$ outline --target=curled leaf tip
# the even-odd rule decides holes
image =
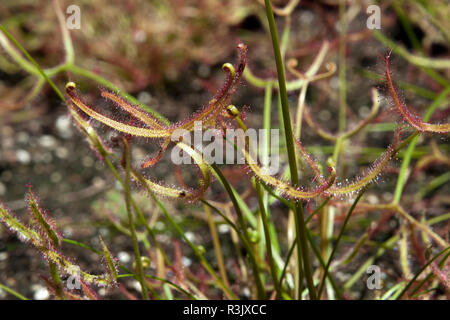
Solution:
[[[69,91],[70,91],[76,88],[76,84],[73,82],[68,82],[65,87],[66,92]]]
[[[233,78],[235,75],[235,70],[234,66],[230,63],[225,63],[224,65],[223,63],[222,69],[227,72],[231,72],[230,73]]]
[[[239,111],[236,106],[232,105],[230,105],[226,107],[228,114],[234,117],[238,116],[239,115]]]
[[[392,77],[389,62],[390,64],[390,53],[385,56],[385,74],[388,90],[391,97],[397,109],[404,120],[410,125],[416,129],[421,132],[429,132],[438,133],[442,134],[450,132],[450,123],[438,124],[434,124],[423,122],[421,118],[408,108],[404,102],[400,97],[398,93]]]

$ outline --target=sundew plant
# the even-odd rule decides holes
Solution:
[[[287,299],[331,300],[366,299],[445,299],[449,297],[449,169],[450,33],[450,8],[446,1],[343,1],[264,0],[206,1],[170,0],[154,2],[132,1],[122,4],[81,1],[76,6],[66,1],[52,0],[45,6],[5,1],[0,6],[0,132],[0,297],[26,299],[165,299]]]

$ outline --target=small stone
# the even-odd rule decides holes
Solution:
[[[192,264],[192,260],[190,258],[183,256],[181,260],[182,264],[187,267],[188,267]]]
[[[35,285],[31,287],[34,292],[33,296],[35,300],[45,300],[49,299],[50,295],[49,291],[44,287],[41,285]]]
[[[222,234],[228,233],[230,231],[230,227],[229,226],[225,224],[222,224],[218,226],[218,232]]]
[[[120,262],[125,264],[126,263],[130,262],[131,258],[130,254],[124,251],[120,251],[122,252],[119,252],[117,256]]]
[[[56,147],[57,141],[53,136],[49,135],[44,135],[40,137],[38,142],[42,147],[50,149],[54,149]]]
[[[8,257],[8,253],[6,252],[0,252],[0,261],[5,261]]]
[[[23,164],[27,164],[30,163],[31,159],[30,153],[28,151],[21,149],[20,149],[16,151],[16,155],[17,161]]]
[[[152,97],[151,94],[145,91],[143,91],[138,94],[138,100],[142,103],[148,105],[152,101]]]
[[[64,115],[59,117],[58,117],[56,121],[56,127],[60,136],[64,138],[69,138],[71,137],[73,132],[72,129],[72,125],[70,117],[66,115]]]
[[[57,157],[61,159],[65,159],[67,158],[69,153],[67,148],[63,147],[58,147],[55,152],[56,157]]]

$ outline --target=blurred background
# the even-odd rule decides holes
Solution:
[[[260,78],[276,78],[276,72],[264,9],[258,0],[124,0],[59,1],[65,17],[70,16],[64,11],[72,3],[80,7],[81,28],[69,31],[74,47],[75,64],[88,72],[57,72],[52,79],[62,91],[67,81],[75,81],[86,100],[105,110],[114,110],[100,96],[99,88],[105,87],[91,75],[99,75],[174,122],[181,120],[206,103],[221,85],[224,78],[222,63],[237,61],[236,45],[240,40],[249,46],[249,69]],[[129,238],[115,229],[110,217],[126,219],[123,194],[103,162],[98,158],[72,123],[65,106],[47,83],[39,84],[36,76],[28,74],[10,57],[6,37],[0,38],[0,200],[21,218],[26,220],[25,184],[31,183],[43,206],[54,217],[65,236],[98,247],[98,234],[102,235],[122,263],[131,265],[133,252]],[[381,9],[381,32],[398,46],[429,57],[450,58],[450,5],[444,0],[424,1],[347,1],[347,59],[348,123],[357,122],[370,112],[370,88],[377,87],[383,95],[383,55],[390,49],[366,27],[368,4],[377,3]],[[0,4],[0,22],[44,69],[54,68],[65,61],[64,43],[54,1],[2,0]],[[339,35],[339,0],[301,0],[290,17],[291,28],[285,59],[298,59],[298,70],[307,70],[323,42],[327,39],[331,46],[324,61],[338,63]],[[0,225],[0,282],[17,290],[26,296],[45,299],[49,296],[39,275],[47,273],[45,263],[36,251],[18,241],[16,237]],[[350,161],[343,170],[349,178],[374,160],[392,139],[392,130],[399,123],[387,100],[383,100],[381,110],[369,131],[355,137],[346,155]],[[442,84],[404,59],[393,55],[393,77],[403,80],[402,93],[420,115],[442,89]],[[449,211],[448,182],[427,194],[423,201],[415,202],[412,195],[434,178],[448,171],[448,156],[445,161],[418,171],[413,185],[408,183],[404,205],[419,213],[426,208],[432,217]],[[332,132],[337,130],[338,94],[339,79],[337,74],[311,85],[306,98],[316,121]],[[205,220],[198,206],[169,201],[168,206],[195,242],[204,245],[214,258]],[[180,246],[182,263],[193,275],[198,276],[191,254],[165,225],[163,218],[153,215],[154,205],[140,190],[134,190],[139,204],[152,218],[152,223],[161,240],[174,255]],[[250,127],[261,128],[264,92],[244,80],[233,102],[236,106],[250,105],[247,121]],[[368,193],[374,203],[391,200],[399,164],[394,161],[378,185],[372,187]],[[327,143],[305,124],[301,135],[305,145],[322,161],[331,153]],[[83,268],[93,273],[102,271],[96,255],[73,247],[64,247],[65,254],[75,257]],[[414,162],[431,153],[433,143],[443,153],[449,152],[448,138],[425,135],[414,156]],[[255,197],[242,182],[243,168],[232,166],[223,168],[228,178],[246,197],[250,208],[256,204]],[[148,174],[169,184],[178,184],[173,165],[164,156],[163,162],[148,170]],[[134,143],[133,157],[137,163],[157,150],[158,145],[139,140]],[[393,253],[388,253],[383,260],[394,277],[399,268]],[[226,229],[222,228],[224,255],[233,255],[233,247]],[[285,207],[278,203],[273,210],[280,226],[286,223]],[[431,122],[447,120],[450,111],[448,105],[436,112]],[[219,186],[211,191],[215,201],[227,201],[227,197]],[[382,241],[396,230],[394,222],[378,235]],[[289,92],[292,114],[295,114],[298,92]],[[362,229],[378,217],[368,215],[359,221]],[[439,77],[450,81],[450,69],[438,70]],[[368,295],[364,288],[355,286],[355,298]],[[105,292],[104,296],[123,297],[119,291]],[[288,0],[272,0],[274,6],[283,7]],[[131,293],[135,290],[135,281],[124,282]],[[271,121],[278,127],[278,113],[276,107]],[[280,34],[283,29],[284,17],[277,16]],[[104,135],[108,136],[108,128],[99,128]],[[6,298],[6,293],[0,290],[0,298]],[[362,231],[355,227],[355,237]],[[448,224],[440,226],[448,232]],[[290,81],[296,78],[288,72]],[[274,94],[273,106],[278,104]],[[375,124],[388,123],[384,127]]]

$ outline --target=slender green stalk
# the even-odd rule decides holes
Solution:
[[[414,295],[423,285],[425,283],[431,279],[431,278],[435,275],[431,272],[410,292],[410,296],[414,296]],[[447,259],[450,255],[450,251],[448,251],[441,260],[438,265],[441,269],[442,268],[446,265],[445,263]]]
[[[307,229],[307,234],[310,245],[318,260],[321,267],[325,270],[326,268],[325,262],[324,262],[318,249],[315,244],[310,231],[308,230]],[[342,295],[341,291],[337,285],[331,274],[329,270],[327,270],[324,274],[328,279],[334,291],[338,298],[338,299],[342,299]]]
[[[276,63],[278,78],[279,88],[285,135],[292,185],[299,185],[299,179],[297,169],[292,127],[290,117],[286,86],[285,73],[278,38],[273,12],[271,5],[270,0],[265,0],[266,13],[269,25]],[[311,264],[309,254],[308,243],[306,233],[306,228],[304,219],[302,202],[295,203],[294,215],[297,237],[297,251],[299,268],[302,264],[304,270],[310,298],[315,301],[316,297]],[[299,279],[300,283],[303,279]]]
[[[248,236],[246,224],[241,210],[236,198],[230,185],[216,164],[212,163],[211,167],[216,173],[222,183],[228,194],[232,202],[236,212],[242,233],[247,243],[250,243],[249,236]],[[248,252],[254,275],[257,292],[258,299],[265,299],[265,292],[258,266],[256,259],[252,250],[249,250]]]
[[[450,59],[429,58],[412,54],[402,47],[397,45],[391,40],[386,37],[380,32],[375,30],[373,34],[376,39],[381,42],[385,45],[394,49],[392,50],[409,62],[420,67],[424,68],[445,69],[450,68]],[[440,84],[448,84],[448,80],[445,80],[445,82]],[[438,79],[442,79],[440,75]]]
[[[210,208],[205,204],[204,203],[204,208],[207,218],[208,224],[213,242],[213,245],[215,252],[217,263],[219,268],[219,272],[226,286],[229,287],[229,284],[225,266],[219,238],[214,221],[211,214]]]
[[[292,244],[288,252],[286,260],[284,264],[283,270],[282,270],[279,281],[281,286],[282,283],[285,275],[292,255],[296,245],[296,239],[295,239]],[[328,202],[331,198],[327,198],[311,213],[305,221],[306,225],[316,214],[320,212],[320,211]],[[319,259],[321,259],[320,253],[317,257]],[[262,186],[266,187],[265,185]]]
[[[397,300],[401,299],[418,277],[419,277],[421,273],[425,271],[428,266],[440,256],[450,249],[450,247],[447,247],[441,251],[428,261],[415,275],[408,283],[403,289],[399,295],[397,296]]]
[[[324,270],[326,266],[324,261],[323,260],[319,251],[315,245],[310,231],[308,230],[307,234],[308,240],[310,244],[312,249],[316,256],[319,262],[319,263]],[[294,241],[289,250],[287,255],[286,262],[282,271],[279,281],[280,286],[282,286],[283,281],[286,274],[287,268],[289,264],[290,259],[294,251],[296,245],[296,241]],[[339,288],[334,280],[331,275],[329,271],[328,270],[325,274],[330,282],[338,298],[340,299],[342,298],[342,294]]]
[[[69,243],[69,244],[77,246],[81,248],[86,249],[90,251],[99,255],[102,255],[103,253],[102,251],[94,249],[95,248],[90,247],[90,246],[75,240],[64,238],[63,237],[62,242]]]
[[[421,49],[421,44],[414,31],[412,26],[409,21],[406,14],[405,13],[402,9],[398,2],[393,1],[392,6],[394,10],[402,27],[406,33],[411,43],[413,48],[420,51]]]
[[[350,217],[357,204],[365,192],[367,188],[363,188],[359,193],[357,197],[348,211],[342,226],[331,253],[326,265],[325,268],[324,272],[325,272],[318,290],[318,296],[320,297],[325,284],[326,273],[327,274],[333,258],[337,250],[338,246],[346,227]]]
[[[161,210],[161,211],[175,230],[183,239],[189,246],[200,261],[203,266],[208,272],[214,278],[218,285],[224,292],[228,299],[235,300],[237,299],[236,295],[231,291],[229,287],[227,287],[211,266],[204,257],[203,254],[196,245],[191,242],[187,237],[184,232],[169,213],[164,205],[154,194],[151,189],[147,189],[152,198]]]
[[[160,281],[169,285],[184,294],[189,298],[193,300],[197,300],[197,298],[187,291],[178,285],[166,279],[151,275],[145,274],[144,276],[147,278]],[[121,278],[126,278],[131,277],[136,278],[136,275],[132,273],[127,273],[129,274],[121,274],[116,277]],[[126,267],[122,266],[119,266],[127,272],[131,272]]]
[[[259,204],[259,208],[263,224],[267,254],[269,262],[270,270],[272,278],[275,288],[277,297],[279,298],[282,292],[280,284],[278,280],[276,263],[275,263],[272,252],[272,243],[270,234],[269,229],[269,224],[264,205],[263,200],[263,196],[261,187],[259,183],[255,183],[258,197]]]
[[[418,190],[417,195],[417,199],[421,199],[423,198],[432,191],[444,184],[450,181],[450,171],[447,172],[433,179],[426,185],[422,188]]]
[[[26,57],[36,68],[41,76],[45,79],[57,94],[62,101],[65,102],[65,99],[63,95],[53,82],[42,69],[39,65],[31,56],[4,27],[0,24],[0,29],[6,36]]]
[[[30,300],[16,291],[2,284],[0,284],[0,289],[1,289],[20,299],[21,300]]]
[[[53,4],[55,7],[56,14],[59,22],[63,40],[65,51],[65,55],[66,59],[65,60],[66,64],[71,65],[74,63],[75,56],[74,51],[73,44],[70,37],[69,30],[66,26],[65,19],[59,0],[53,0]]]
[[[0,43],[11,57],[27,72],[47,81],[52,88],[61,100],[65,102],[64,96],[51,79],[51,78],[61,72],[71,72],[93,80],[100,84],[105,86],[110,89],[116,91],[121,96],[127,99],[153,115],[166,124],[170,125],[169,120],[151,108],[142,104],[134,97],[122,91],[108,80],[95,73],[75,65],[74,62],[74,56],[73,45],[70,38],[70,35],[63,30],[67,29],[62,25],[63,35],[63,40],[66,53],[66,61],[58,66],[44,70],[39,65],[8,31],[0,24],[0,29],[5,35],[25,56],[31,63],[31,64],[26,60],[6,42],[0,37]]]
[[[249,254],[249,255],[253,255],[253,257],[250,258],[254,260],[254,257],[252,249],[251,244],[248,240],[248,237],[245,237],[244,232],[241,227],[241,229],[223,213],[210,203],[204,199],[199,199],[203,202],[202,203],[209,207],[214,211],[219,214],[230,227],[234,230],[241,241],[245,249]]]
[[[373,264],[376,259],[380,257],[389,249],[393,248],[397,243],[399,239],[399,235],[394,235],[381,244],[376,253],[367,259],[366,262],[361,265],[357,271],[353,273],[352,277],[343,284],[343,290],[347,290],[351,288],[366,271],[369,266]]]
[[[62,282],[58,272],[58,267],[54,262],[50,262],[49,260],[49,265],[50,273],[54,286],[55,286],[56,294],[57,297],[62,300],[65,300],[65,296],[64,291],[62,286]]]
[[[171,265],[171,263],[164,251],[161,245],[157,239],[153,231],[148,225],[144,216],[141,210],[137,205],[133,197],[131,197],[131,202],[134,210],[137,214],[139,219],[140,219],[142,224],[145,226],[146,230],[153,242],[159,250],[165,262],[169,265]],[[105,156],[105,161],[107,164],[109,168],[114,175],[116,179],[121,185],[125,190],[125,185],[122,179],[114,166],[109,158],[109,156]]]
[[[270,135],[271,127],[272,98],[273,85],[272,83],[268,83],[265,88],[264,104],[263,119],[263,127],[266,133],[264,138],[264,142],[262,150],[263,158],[262,156],[263,165],[268,165],[269,158],[271,151],[271,133]],[[277,261],[281,261],[280,252],[280,247],[276,236],[276,232],[274,224],[271,218],[271,214],[269,205],[270,199],[269,193],[264,191],[263,193],[264,199],[264,203],[266,211],[268,218],[270,235],[273,241],[272,243],[274,250],[274,255]]]
[[[145,283],[144,275],[139,247],[136,234],[134,219],[131,207],[131,203],[130,182],[130,152],[128,142],[123,138],[126,175],[124,189],[125,194],[126,206],[128,216],[129,224],[135,257],[137,271],[138,277],[141,287],[142,293],[144,300],[148,300],[149,296],[148,297],[147,287]]]

